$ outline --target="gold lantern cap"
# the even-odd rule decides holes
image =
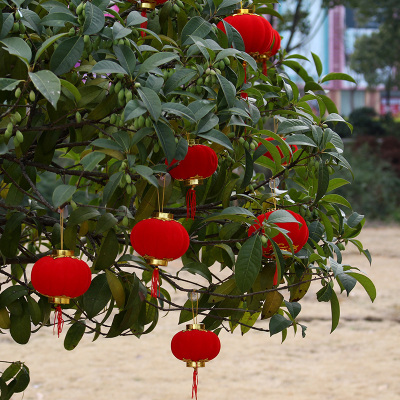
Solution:
[[[74,257],[74,250],[60,250],[54,249],[53,252],[52,256],[53,258],[68,257]]]
[[[146,2],[142,2],[140,6],[140,9],[143,10],[154,10],[156,7],[156,2],[154,1],[148,1]]]
[[[152,216],[152,218],[159,219],[165,221],[170,221],[174,219],[174,215],[172,213],[158,212],[154,212]]]
[[[194,330],[198,330],[205,331],[205,324],[203,323],[197,324],[199,323],[194,323],[192,324],[187,324],[186,327],[186,331]]]

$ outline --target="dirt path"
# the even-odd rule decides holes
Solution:
[[[240,332],[221,334],[222,349],[220,355],[199,372],[199,400],[259,400],[263,399],[330,400],[342,399],[365,400],[400,400],[400,303],[398,292],[400,265],[397,254],[400,243],[400,227],[371,226],[364,229],[360,239],[373,255],[372,269],[364,257],[359,255],[356,249],[347,252],[345,261],[366,271],[377,287],[378,297],[372,305],[363,289],[357,286],[348,298],[343,294],[339,297],[341,305],[341,322],[336,331],[330,335],[330,303],[315,303],[311,301],[319,287],[315,284],[313,293],[308,294],[302,306],[302,320],[308,327],[306,339],[289,333],[287,340],[281,345],[279,335],[269,337],[267,333],[251,332],[240,338]],[[51,330],[44,330],[33,336],[28,345],[20,346],[5,335],[0,336],[0,360],[24,360],[31,370],[31,383],[24,395],[24,400],[100,400],[119,399],[142,400],[185,400],[191,398],[191,370],[174,358],[170,351],[170,341],[173,335],[182,328],[177,326],[178,315],[171,314],[161,320],[154,333],[139,340],[134,338],[99,339],[93,343],[86,339],[72,352],[64,351],[62,338],[53,337]],[[21,394],[12,399],[23,398]]]

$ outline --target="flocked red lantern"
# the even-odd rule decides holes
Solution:
[[[224,18],[224,21],[234,27],[240,34],[243,40],[245,47],[245,51],[254,57],[258,61],[263,61],[263,72],[266,76],[266,59],[270,57],[271,47],[274,42],[274,29],[266,18],[252,13],[252,10],[244,9],[240,9],[237,14]],[[225,26],[221,20],[216,26],[226,34]],[[247,67],[245,63],[243,67]]]
[[[292,222],[278,222],[274,224],[278,227],[285,229],[287,231],[287,236],[291,239],[293,248],[295,253],[299,251],[307,242],[309,235],[309,231],[306,223],[304,219],[301,215],[290,210],[286,210],[300,223]],[[260,230],[264,234],[264,230],[262,227],[263,221],[268,220],[269,216],[277,210],[273,210],[263,214],[259,215],[255,224],[251,226],[248,231],[248,236],[251,236],[255,231]],[[276,236],[272,238],[281,250],[287,251],[291,251],[290,246],[285,236],[280,231]],[[271,241],[268,241],[265,247],[263,245],[263,255],[268,258],[271,258],[273,251],[273,247]],[[277,271],[276,269],[273,284],[277,285]]]
[[[279,50],[281,46],[281,38],[278,32],[274,29],[273,31],[273,35],[274,37],[272,46],[270,49],[269,53],[269,57],[271,57],[275,55]]]
[[[211,176],[216,171],[218,164],[218,158],[214,150],[205,145],[198,144],[193,140],[189,140],[188,152],[183,160],[178,161],[174,159],[170,164],[166,163],[168,167],[177,165],[168,171],[174,179],[183,181],[186,186],[191,186],[186,195],[187,209],[187,218],[191,217],[194,220],[196,209],[196,197],[195,186],[201,184],[203,180]]]
[[[151,295],[156,298],[158,294],[159,282],[159,266],[167,266],[168,262],[180,258],[186,252],[189,246],[189,236],[185,228],[177,221],[173,220],[173,214],[158,212],[150,218],[138,222],[133,228],[130,236],[131,244],[136,252],[146,259],[149,264],[155,267],[152,276]]]
[[[281,144],[277,144],[279,145],[276,145],[277,150],[278,150],[282,160],[286,157],[281,149]],[[269,151],[268,151],[263,155],[274,161],[273,157]],[[299,148],[295,145],[290,145],[290,147],[292,151],[292,153],[296,152],[298,149]],[[265,140],[269,141],[273,141],[274,139],[270,137],[269,138],[265,138]],[[292,158],[292,157],[290,154],[289,159],[289,164]],[[263,144],[260,142],[257,147],[261,146]],[[288,162],[283,162],[282,165],[286,165],[287,163]],[[281,138],[285,141],[287,139],[283,138]]]
[[[74,257],[74,252],[69,250],[56,250],[52,256],[47,256],[40,259],[34,264],[31,274],[31,281],[34,288],[40,293],[48,297],[49,301],[57,305],[56,309],[55,324],[57,320],[58,332],[58,337],[61,332],[63,324],[61,304],[69,304],[71,298],[79,297],[87,291],[91,283],[91,271],[88,265],[83,261]]]
[[[140,3],[140,7],[141,13],[142,16],[147,18],[147,11],[151,11],[155,9],[157,5],[165,4],[164,3],[169,0],[147,0],[149,1],[144,1]],[[140,27],[146,29],[147,27],[147,21],[141,23]],[[144,37],[146,33],[142,31],[140,36]]]
[[[205,330],[204,324],[190,324],[186,326],[186,330],[179,332],[172,338],[171,345],[171,350],[175,357],[182,361],[186,362],[186,366],[194,368],[193,374],[192,399],[195,395],[196,400],[197,400],[198,374],[198,368],[205,367],[205,363],[213,359],[219,354],[221,346],[218,336],[213,332]]]

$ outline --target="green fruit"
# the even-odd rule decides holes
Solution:
[[[83,9],[83,3],[81,3],[77,6],[76,11],[77,15],[80,15],[82,13]]]
[[[179,13],[180,11],[180,7],[176,4],[174,4],[173,7],[172,7],[175,13]]]
[[[226,66],[223,60],[221,60],[218,64],[220,70],[221,70],[225,69],[225,65]]]
[[[115,124],[117,120],[117,116],[116,114],[112,114],[110,118],[110,123],[114,125]]]
[[[14,117],[18,124],[22,119],[22,118],[18,111],[14,113]]]
[[[22,89],[18,88],[14,91],[16,92],[14,93],[16,98],[19,98],[21,94],[21,90]]]
[[[203,85],[204,81],[203,82],[203,78],[198,78],[196,82],[197,85],[199,86]]]
[[[131,193],[131,186],[129,185],[127,185],[125,189],[127,194],[130,195]]]
[[[129,220],[127,216],[124,216],[122,221],[122,225],[126,227],[128,226],[129,222]]]
[[[227,57],[226,56],[223,60],[225,65],[228,66],[230,65],[230,59]]]
[[[145,123],[145,118],[142,114],[138,119],[138,124],[139,128],[140,128],[144,127]]]
[[[115,85],[115,86],[114,90],[117,95],[121,90],[122,85],[120,81],[118,81]]]
[[[32,89],[29,94],[29,97],[30,101],[34,102],[36,97],[35,94],[35,93]]]
[[[113,84],[111,84],[109,88],[109,94],[113,94],[115,90],[115,85]]]
[[[19,24],[19,30],[21,34],[24,34],[26,32],[26,28],[24,24],[21,22]]]
[[[253,185],[249,185],[249,190],[252,192],[254,192],[254,186]]]
[[[24,139],[24,137],[22,133],[20,132],[22,131],[17,130],[16,132],[16,136],[15,136],[19,143],[22,143]]]
[[[125,177],[126,183],[129,184],[132,182],[131,176],[128,174],[126,174]]]
[[[184,3],[180,0],[176,0],[176,4],[181,8],[184,8]]]
[[[234,138],[235,136],[235,132],[232,131],[230,132],[226,135],[230,138]]]
[[[208,66],[206,70],[205,69],[205,74],[209,75],[213,72],[210,71],[212,71]]]
[[[138,122],[138,118],[135,118],[133,124],[135,130],[138,130],[139,128]]]
[[[201,94],[203,90],[204,89],[200,86],[196,85],[195,89],[196,87],[196,92],[199,94]]]
[[[255,150],[256,149],[256,145],[255,147],[254,143],[251,143],[250,145],[250,149],[253,150]]]
[[[14,136],[13,141],[15,148],[19,147],[20,144],[17,138],[15,137],[17,136]]]
[[[124,90],[120,90],[118,93],[118,101],[121,102],[124,100],[125,100],[125,92]]]
[[[245,142],[245,139],[242,137],[239,138],[239,143],[242,144],[246,143]]]
[[[145,126],[148,127],[152,127],[152,121],[150,117],[147,117],[145,121]]]
[[[75,34],[75,28],[72,27],[69,31],[68,34],[68,36],[73,37]]]
[[[20,20],[21,16],[19,12],[17,11],[16,10],[15,16],[15,20],[18,21]]]
[[[237,243],[235,245],[238,250],[240,250],[242,246],[239,242],[235,242]]]
[[[208,87],[210,85],[212,81],[211,76],[207,76],[205,79],[205,83]]]
[[[84,41],[84,43],[87,44],[90,42],[90,36],[88,35],[84,35],[84,39],[83,37]]]
[[[140,88],[141,86],[142,85],[138,82],[135,82],[134,87],[136,88]]]
[[[156,142],[153,147],[154,152],[157,153],[160,149],[158,142]]]
[[[268,238],[266,236],[262,235],[261,238],[262,245],[266,246],[268,242]]]
[[[117,79],[121,80],[125,78],[123,77],[126,76],[122,73],[117,73],[116,75]]]
[[[10,139],[12,135],[12,129],[10,130],[6,129],[6,132],[5,130],[4,136],[8,143],[9,138]]]
[[[19,32],[19,24],[20,23],[16,22],[13,24],[12,33],[16,33]]]
[[[130,185],[132,197],[133,196],[136,194],[136,187],[132,184]]]
[[[126,102],[129,102],[132,98],[133,97],[132,92],[128,89],[126,89],[125,92],[125,98]]]

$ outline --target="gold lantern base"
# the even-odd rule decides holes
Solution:
[[[158,259],[153,257],[145,256],[144,257],[149,265],[156,266],[160,266],[164,267],[168,265],[168,261],[171,261],[168,259]]]
[[[57,296],[53,297],[48,297],[48,301],[49,303],[60,304],[70,304],[70,298],[66,296]]]
[[[193,177],[195,178],[191,178],[183,180],[184,185],[186,186],[190,186],[195,187],[193,186],[201,185],[203,182],[204,178],[198,177]]]
[[[74,257],[74,253],[75,254],[73,250],[58,250],[54,249],[53,252],[52,256],[53,258],[68,257]]]
[[[205,324],[201,323],[200,324],[196,323],[192,323],[194,324],[187,324],[186,327],[186,331],[194,330],[198,330],[205,331]]]
[[[174,218],[173,214],[169,213],[161,212],[155,212],[154,214],[153,212],[152,218],[159,219],[165,221],[170,221],[174,219]]]
[[[183,361],[186,362],[186,366],[189,367],[194,368],[196,369],[201,367],[205,367],[206,361],[206,360],[195,361],[187,360],[184,359]]]
[[[140,9],[143,10],[154,10],[156,7],[156,3],[154,2],[143,2],[142,4],[141,2]]]

